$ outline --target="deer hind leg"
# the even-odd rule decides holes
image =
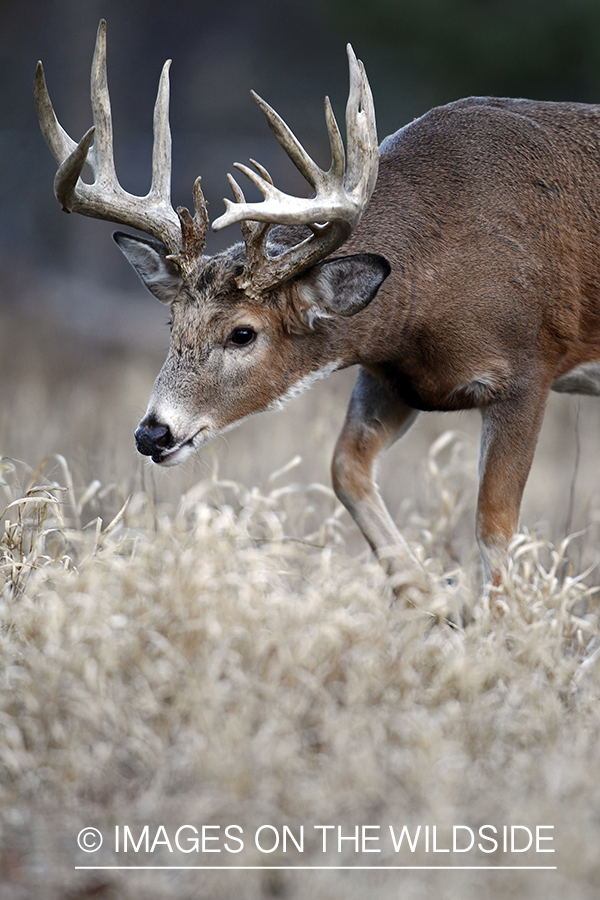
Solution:
[[[518,400],[491,405],[482,410],[482,423],[480,461],[480,482],[477,507],[477,539],[483,562],[484,585],[498,586],[501,582],[503,570],[507,562],[509,542],[518,529],[520,508],[524,489],[531,466],[543,417],[547,394],[534,397],[522,396]]]
[[[337,496],[346,507],[375,553],[380,556],[384,551],[396,551],[387,555],[387,567],[390,572],[410,573],[410,583],[425,588],[425,577],[417,561],[411,553],[406,542],[396,527],[382,500],[375,482],[375,473],[377,457],[408,430],[418,415],[417,411],[407,406],[389,391],[380,380],[361,369],[352,393],[344,425],[337,442],[332,463],[333,486]]]

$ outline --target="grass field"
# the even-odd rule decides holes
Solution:
[[[0,726],[0,899],[7,900],[311,897],[328,898],[596,898],[600,881],[600,665],[598,535],[600,478],[595,470],[600,431],[597,404],[553,398],[524,506],[523,523],[497,612],[482,603],[473,530],[478,424],[475,417],[424,417],[382,466],[381,484],[394,516],[430,574],[435,588],[417,609],[395,600],[389,583],[331,493],[327,465],[352,382],[351,372],[335,376],[279,413],[257,417],[180,471],[156,472],[136,455],[131,437],[160,363],[160,349],[99,349],[25,317],[1,329],[1,463]],[[490,868],[301,871],[241,866],[465,866]],[[87,866],[226,866],[220,870],[80,870]],[[86,827],[98,828],[105,841],[96,854],[78,849],[76,836]],[[405,825],[415,846],[393,847]],[[557,866],[544,871],[506,866]],[[519,853],[531,831],[534,846]]]

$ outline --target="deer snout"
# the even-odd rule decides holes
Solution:
[[[147,417],[141,421],[135,433],[135,438],[137,449],[141,454],[159,459],[174,443],[169,426],[159,422],[152,417]]]

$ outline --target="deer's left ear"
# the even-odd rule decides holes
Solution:
[[[311,269],[297,280],[297,289],[304,308],[303,315],[310,326],[318,318],[339,316],[346,317],[351,316],[362,310],[372,301],[381,285],[391,272],[391,266],[384,257],[374,254],[358,254],[356,255],[329,260]]]
[[[183,284],[183,280],[177,267],[172,260],[167,259],[168,251],[165,245],[160,241],[148,238],[142,238],[120,232],[114,232],[113,237],[118,246],[134,268],[144,284],[153,295],[163,303],[170,304],[174,299]]]

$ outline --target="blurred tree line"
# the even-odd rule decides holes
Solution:
[[[132,192],[145,193],[149,185],[152,107],[162,60],[173,57],[171,120],[174,146],[173,203],[189,205],[193,178],[201,172],[212,218],[219,214],[227,187],[225,176],[234,161],[254,156],[265,164],[285,189],[303,191],[303,184],[277,146],[247,93],[252,86],[279,110],[322,165],[328,162],[322,108],[323,95],[329,93],[341,120],[347,92],[347,67],[343,46],[349,39],[366,65],[374,94],[381,138],[432,106],[473,93],[600,102],[600,2],[596,0],[368,0],[221,0],[85,0],[0,0],[0,160],[3,175],[0,190],[0,270],[33,267],[83,273],[107,283],[129,277],[106,237],[112,226],[61,214],[51,192],[55,165],[39,134],[31,90],[36,59],[44,61],[50,92],[62,124],[77,140],[90,124],[89,71],[97,23],[102,15],[108,20],[108,63],[115,124],[115,154],[120,180]],[[211,237],[211,249],[237,238],[237,232]]]
[[[436,103],[471,94],[503,96],[526,96],[537,99],[576,100],[593,103],[600,101],[600,4],[595,0],[399,0],[370,0],[368,16],[361,0],[328,0],[332,16],[344,17],[352,28],[360,28],[371,45],[378,47],[385,57],[400,59],[403,68]]]

